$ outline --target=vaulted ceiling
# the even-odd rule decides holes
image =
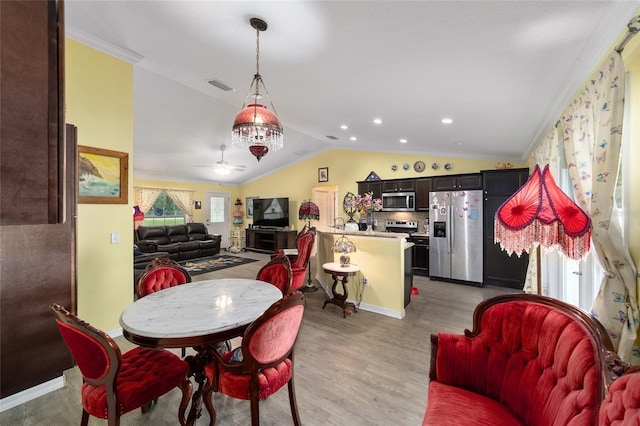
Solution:
[[[628,21],[640,7],[639,1],[135,1],[66,0],[67,37],[134,62],[134,131],[133,174],[140,177],[241,184],[332,148],[515,161],[524,161],[535,143],[554,122],[575,91],[624,30]],[[231,129],[234,117],[243,104],[256,68],[256,32],[248,23],[252,16],[266,21],[270,27],[260,35],[260,71],[284,128],[284,149],[269,153],[259,162],[246,151],[231,147]],[[223,158],[230,164],[247,166],[224,177],[213,173],[213,165],[221,159],[220,145],[227,145]],[[236,91],[222,91],[207,82],[215,77]],[[440,122],[444,117],[454,120],[449,125]]]

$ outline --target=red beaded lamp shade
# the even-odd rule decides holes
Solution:
[[[543,173],[537,164],[534,171],[526,183],[497,210],[494,223],[494,238],[508,254],[515,253],[519,255],[524,252],[528,252],[533,245],[540,245],[548,249],[557,249],[568,258],[577,260],[583,258],[590,250],[591,221],[588,215],[567,196],[556,184],[547,165]]]
[[[250,24],[256,31],[257,36],[256,63],[256,72],[250,86],[249,92],[241,110],[235,117],[232,132],[233,146],[240,148],[248,148],[252,155],[256,157],[258,161],[271,150],[276,151],[283,147],[283,127],[276,113],[263,80],[260,74],[259,61],[259,36],[261,31],[267,31],[267,22],[257,18],[250,18]],[[260,85],[271,104],[271,110],[257,101],[262,98]],[[254,97],[254,102],[247,105],[248,97]]]
[[[318,221],[320,217],[319,212],[319,207],[314,203],[310,201],[304,201],[300,207],[299,212],[299,219],[304,220],[309,220],[313,219]]]

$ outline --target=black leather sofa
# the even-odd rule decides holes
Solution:
[[[174,260],[184,260],[215,255],[220,252],[221,236],[208,234],[206,226],[202,223],[187,223],[187,224],[164,226],[140,226],[136,231],[136,239],[135,243],[139,251],[143,253],[149,253],[164,252],[168,253],[168,257]]]

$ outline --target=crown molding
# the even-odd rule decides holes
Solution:
[[[70,38],[76,41],[115,57],[130,63],[134,64],[145,58],[143,56],[137,53],[113,44],[71,26],[65,26],[65,35]]]

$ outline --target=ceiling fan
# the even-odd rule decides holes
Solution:
[[[221,153],[221,160],[216,162],[213,166],[215,173],[219,175],[227,175],[234,171],[244,171],[247,166],[241,165],[230,165],[228,162],[224,161],[224,150],[226,149],[226,145],[222,144],[220,147]],[[197,166],[200,167],[212,167],[210,166]]]

